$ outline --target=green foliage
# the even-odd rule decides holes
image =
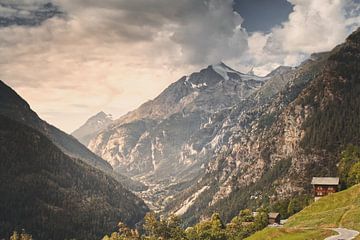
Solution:
[[[275,185],[274,181],[286,175],[291,165],[291,159],[284,159],[279,161],[273,166],[267,169],[264,174],[257,182],[236,190],[231,193],[228,198],[221,200],[212,207],[207,209],[207,212],[211,211],[218,212],[224,221],[229,222],[232,218],[238,214],[238,209],[246,208],[255,209],[264,206],[270,206],[270,199],[266,196],[271,196],[274,192]],[[257,199],[252,199],[251,196],[259,192]]]
[[[360,161],[356,163],[351,167],[351,168],[349,172],[348,182],[349,186],[350,186],[360,183]]]
[[[173,215],[171,215],[167,218],[163,218],[159,220],[157,218],[155,214],[156,213],[151,212],[147,213],[144,219],[145,221],[144,228],[146,232],[149,239],[161,239],[178,240],[185,239],[185,233],[183,229],[181,228],[181,224],[180,220],[177,216]]]
[[[306,195],[301,195],[303,196],[297,196],[291,199],[288,205],[287,214],[287,216],[291,216],[300,211],[304,208],[310,203],[312,199],[310,196]]]
[[[280,213],[281,217],[285,219],[300,211],[310,204],[313,201],[313,197],[310,195],[296,195],[298,196],[294,196],[290,199],[286,199],[280,200],[276,202],[271,205],[271,211]]]
[[[137,230],[131,229],[127,227],[124,223],[120,222],[118,225],[119,229],[118,232],[113,232],[110,236],[105,236],[101,239],[104,240],[140,240],[141,238]]]
[[[10,238],[10,240],[32,240],[32,236],[31,235],[26,233],[25,230],[22,230],[22,233],[20,234],[16,231],[15,230]]]
[[[214,213],[211,218],[200,222],[192,227],[189,227],[185,230],[181,227],[182,223],[178,217],[171,215],[166,218],[159,219],[153,212],[147,214],[144,219],[145,221],[143,227],[145,231],[141,237],[138,232],[127,227],[122,223],[120,223],[118,232],[114,232],[109,236],[104,236],[102,240],[240,240],[266,227],[268,223],[268,212],[263,209],[258,209],[258,214],[254,217],[251,210],[247,209],[241,211],[237,216],[233,218],[229,224],[225,225],[220,217],[219,213]]]
[[[219,214],[216,213],[212,215],[211,219],[202,221],[191,228],[188,228],[186,232],[188,237],[188,239],[195,240],[226,240],[226,232],[225,227],[221,219],[220,218]]]
[[[278,239],[323,239],[331,234],[325,232],[325,230],[329,228],[342,227],[355,230],[360,231],[360,198],[359,200],[360,192],[360,186],[359,184],[343,191],[326,196],[313,203],[298,213],[289,218],[283,228],[267,228],[248,238],[249,240]]]
[[[14,229],[24,228],[31,232],[34,239],[48,239],[59,240],[75,238],[79,240],[84,239],[100,239],[106,232],[114,231],[114,225],[120,220],[132,226],[143,218],[147,209],[143,203],[131,193],[122,187],[117,181],[98,170],[66,155],[41,133],[33,129],[11,120],[0,115],[0,194],[1,198],[0,205],[0,236],[8,238]]]
[[[308,88],[303,97],[302,105],[308,105],[313,108],[313,112],[309,118],[304,122],[303,127],[305,131],[305,135],[300,145],[306,150],[317,149],[325,149],[331,152],[336,152],[342,147],[352,143],[358,145],[360,144],[360,85],[360,69],[359,65],[360,59],[360,52],[359,43],[350,41],[338,47],[332,52],[327,65],[320,76],[318,76]],[[350,39],[359,39],[358,33],[353,35]]]
[[[349,187],[358,183],[360,183],[360,147],[352,145],[348,145],[345,150],[341,152],[341,158],[340,160],[338,170],[339,168],[340,181],[343,189]]]

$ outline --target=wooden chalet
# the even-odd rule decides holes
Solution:
[[[271,212],[268,214],[268,218],[269,224],[280,224],[281,218],[280,214],[279,213]]]
[[[339,189],[339,178],[337,177],[313,177],[311,184],[313,185],[314,190],[314,194],[315,200],[318,200],[320,198],[329,194],[337,192]]]

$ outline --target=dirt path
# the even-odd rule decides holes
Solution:
[[[351,240],[355,238],[355,237],[359,235],[359,232],[354,230],[350,230],[345,228],[332,228],[331,230],[335,231],[339,233],[339,235],[329,237],[324,240]]]

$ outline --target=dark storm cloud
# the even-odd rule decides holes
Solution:
[[[89,31],[103,34],[104,38],[109,35],[111,39],[121,38],[123,41],[136,42],[153,40],[162,37],[167,37],[181,48],[181,53],[187,63],[198,64],[220,61],[229,58],[238,57],[247,49],[247,34],[241,26],[243,20],[240,15],[233,10],[233,0],[206,0],[202,1],[194,0],[179,0],[175,1],[163,0],[136,0],[128,1],[124,0],[118,1],[112,0],[100,1],[86,0],[58,1],[58,4],[62,6],[70,14],[77,18],[82,18],[87,19],[84,26]]]
[[[34,24],[25,24],[20,21],[14,21],[0,28],[0,76],[30,102],[45,119],[68,130],[81,123],[94,111],[105,110],[118,116],[157,96],[159,92],[182,75],[197,71],[203,67],[218,61],[224,61],[235,68],[245,71],[254,65],[256,73],[266,73],[279,65],[286,64],[295,65],[304,57],[315,51],[325,51],[343,41],[350,30],[358,26],[360,22],[358,0],[287,0],[295,7],[286,21],[268,31],[248,34],[244,26],[243,19],[234,9],[234,0],[51,0],[51,6],[55,6],[63,15],[49,14]],[[9,19],[21,18],[30,20],[36,18],[50,0],[0,0],[0,16]],[[253,15],[262,19],[262,14],[253,11]],[[251,3],[255,5],[264,0],[252,0]]]
[[[46,20],[56,16],[60,17],[65,15],[59,8],[50,2],[35,1],[37,2],[11,1],[4,0],[0,2],[0,27],[6,27],[14,25],[27,26],[34,26],[39,25]]]

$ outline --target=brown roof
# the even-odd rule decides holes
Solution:
[[[268,215],[269,218],[274,219],[278,217],[279,216],[281,215],[278,213],[270,212]]]
[[[337,177],[313,177],[312,180],[311,184],[314,185],[339,185],[339,178]]]

